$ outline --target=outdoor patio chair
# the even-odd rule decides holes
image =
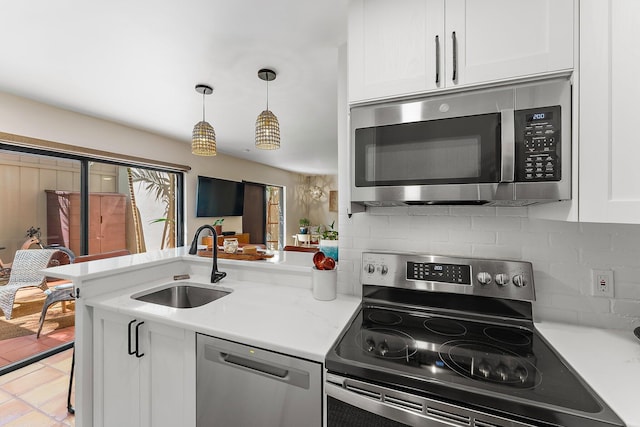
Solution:
[[[11,319],[15,297],[18,290],[28,287],[37,287],[44,291],[48,290],[45,274],[40,271],[48,266],[54,254],[59,251],[55,249],[29,249],[27,250],[17,250],[12,265],[11,273],[8,281],[6,285],[0,286],[0,308],[4,314],[7,321]]]
[[[61,302],[74,301],[75,299],[72,293],[73,291],[73,283],[64,283],[46,290],[47,297],[44,303],[39,321],[39,325],[36,338],[39,338],[46,316],[49,307],[54,303]],[[124,249],[108,252],[90,255],[79,256],[75,256],[71,263],[80,263],[89,261],[128,255],[130,255],[130,251]]]

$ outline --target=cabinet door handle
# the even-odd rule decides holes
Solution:
[[[458,75],[457,74],[457,61],[458,57],[457,46],[457,42],[456,31],[452,32],[452,48],[453,46],[452,53],[453,67],[452,80],[453,82],[457,82]]]
[[[132,337],[131,328],[132,324],[136,322],[138,320],[134,319],[128,323],[128,354],[131,355],[135,354],[135,351],[132,350]]]
[[[137,323],[136,328],[135,337],[136,341],[135,356],[138,358],[140,358],[144,356],[144,353],[139,353],[139,330],[140,326],[144,324],[144,321]]]
[[[435,82],[437,86],[440,82],[440,50],[439,35],[435,35],[435,60],[436,58],[435,65]]]

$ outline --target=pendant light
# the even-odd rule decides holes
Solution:
[[[194,126],[192,134],[192,154],[203,156],[216,156],[216,140],[214,128],[209,123],[205,121],[205,95],[209,95],[213,92],[213,88],[207,85],[199,84],[195,86],[195,90],[199,93],[203,95],[203,116],[202,121],[199,122]]]
[[[267,108],[257,117],[255,128],[255,146],[260,149],[269,150],[274,150],[280,148],[280,131],[277,117],[269,110],[268,103],[268,82],[275,80],[276,74],[273,70],[267,69],[262,69],[258,71],[258,77],[267,82]]]

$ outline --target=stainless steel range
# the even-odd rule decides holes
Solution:
[[[364,293],[361,309],[326,356],[326,388],[329,426],[523,426],[625,426],[622,422],[538,333],[533,322],[531,301],[535,300],[532,266],[527,262],[461,258],[427,255],[369,252],[363,254],[361,278]]]

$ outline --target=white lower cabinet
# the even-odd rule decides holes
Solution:
[[[182,426],[195,426],[195,333],[166,325],[94,308],[93,337],[94,362],[93,391],[94,410],[93,425],[97,427]]]

